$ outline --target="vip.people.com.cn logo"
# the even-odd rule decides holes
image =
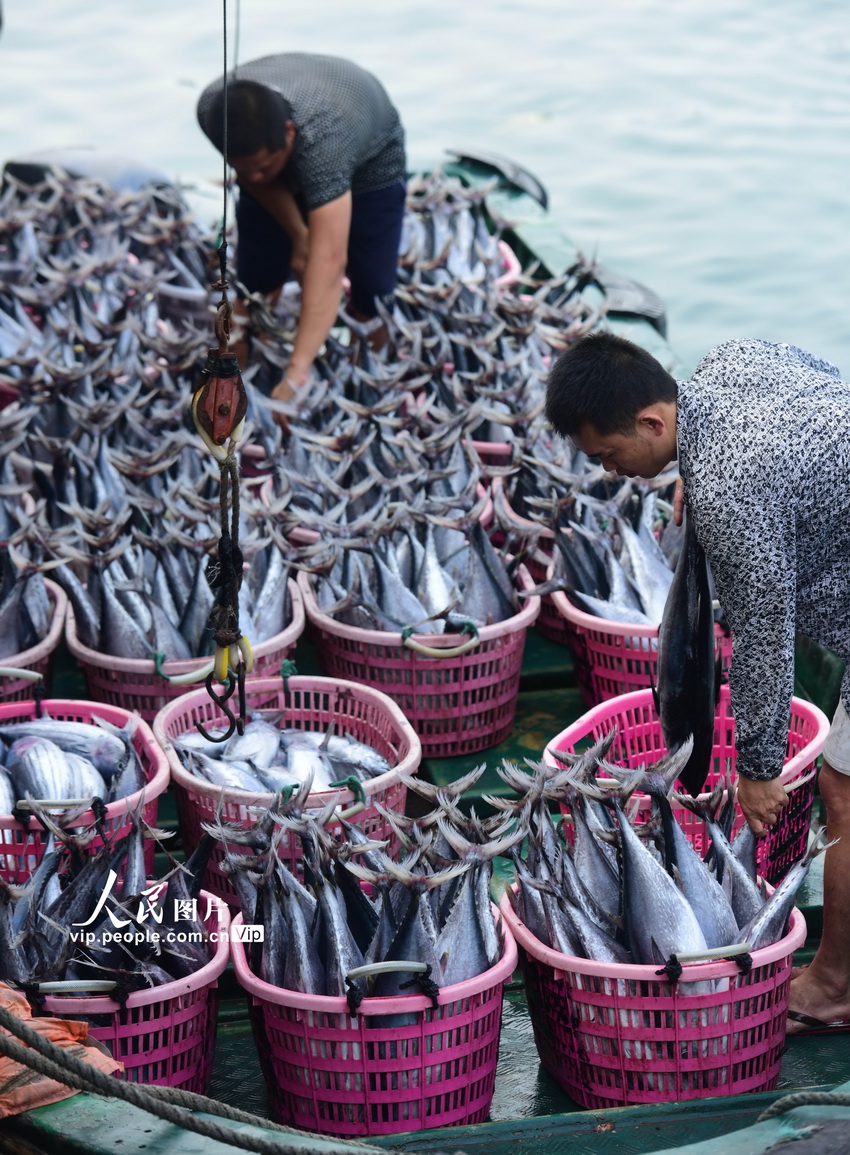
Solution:
[[[104,909],[114,928],[112,932],[78,930],[70,934],[70,940],[90,945],[98,941],[105,944],[116,943],[164,942],[170,944],[200,941],[206,939],[213,942],[232,941],[251,944],[264,942],[264,926],[260,924],[233,925],[228,929],[213,929],[209,931],[196,929],[183,931],[172,929],[160,930],[166,911],[159,903],[168,882],[157,882],[140,892],[138,909],[134,917],[121,918],[122,914],[129,913],[111,894],[118,875],[111,869],[95,909],[87,920],[71,924],[80,928],[91,927]],[[207,923],[216,908],[225,906],[220,900],[208,894],[203,912],[197,899],[173,899],[173,922]]]

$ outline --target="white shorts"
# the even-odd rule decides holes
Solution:
[[[824,760],[837,771],[843,774],[850,775],[850,719],[840,699],[838,706],[835,712],[832,723],[825,742],[823,752]]]

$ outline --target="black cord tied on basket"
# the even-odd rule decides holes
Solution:
[[[432,969],[429,963],[423,973],[414,975],[411,979],[404,983],[399,984],[399,989],[404,989],[415,986],[419,986],[422,994],[431,999],[432,1005],[436,1009],[439,1005],[438,998],[440,989],[436,982],[431,978]]]
[[[732,956],[726,961],[734,961],[737,965],[744,976],[748,975],[752,969],[753,965],[752,955],[749,952]]]
[[[671,983],[676,983],[680,979],[683,972],[683,966],[675,954],[671,954],[664,966],[655,972],[658,976],[666,975],[668,979]]]

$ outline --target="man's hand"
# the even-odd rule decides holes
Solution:
[[[758,839],[767,835],[767,828],[776,822],[782,809],[788,805],[789,800],[784,786],[779,778],[764,781],[750,779],[739,775],[737,783],[737,797],[750,828]]]
[[[285,376],[272,390],[270,396],[273,400],[288,403],[294,402],[301,387],[306,384],[310,371],[296,370],[290,365]],[[290,432],[290,420],[284,413],[274,412],[274,419],[287,436]]]

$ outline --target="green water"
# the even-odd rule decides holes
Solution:
[[[595,0],[485,0],[465,5],[449,0],[365,0],[357,6],[337,0],[282,5],[278,0],[243,0],[237,32],[237,0],[229,0],[230,58],[250,59],[273,51],[300,50],[347,55],[377,73],[396,102],[406,124],[411,165],[431,165],[446,147],[474,147],[500,152],[533,169],[549,189],[554,213],[584,251],[651,285],[668,301],[671,339],[688,371],[709,347],[735,335],[797,342],[850,370],[850,331],[843,312],[850,293],[850,231],[846,228],[850,105],[847,66],[850,23],[843,0],[778,0],[770,4],[741,0]],[[98,0],[86,5],[33,0],[27,4],[7,4],[0,42],[0,140],[7,155],[40,148],[87,144],[138,157],[193,185],[192,202],[210,220],[219,211],[219,160],[194,123],[194,105],[201,87],[222,68],[222,4],[203,0]]]

